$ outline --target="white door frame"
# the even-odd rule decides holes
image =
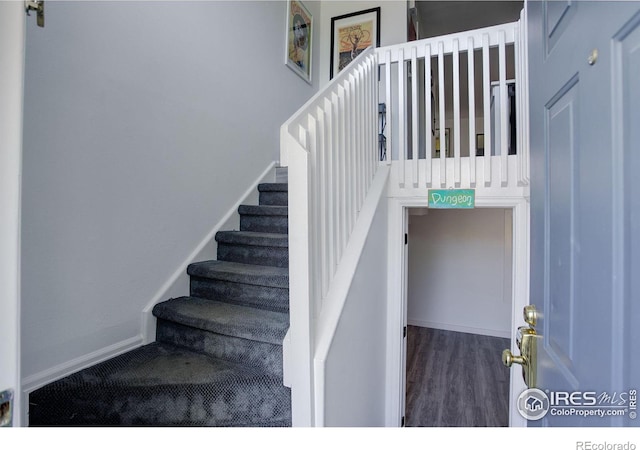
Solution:
[[[406,324],[407,284],[407,262],[404,235],[407,229],[407,208],[428,207],[427,197],[390,197],[388,201],[389,213],[388,277],[387,330],[387,357],[386,426],[395,427],[400,426],[404,410],[406,356],[403,345],[403,329]],[[529,303],[529,201],[523,197],[494,197],[478,196],[476,200],[476,208],[492,208],[513,209],[512,309],[511,330],[511,351],[519,355],[516,345],[516,333],[518,327],[524,325],[522,314],[523,307]],[[515,404],[516,399],[526,387],[522,378],[521,367],[514,364],[510,373],[509,423],[511,427],[527,427],[526,420],[518,413]]]
[[[0,373],[0,391],[13,389],[13,426],[21,426],[20,339],[20,225],[23,101],[25,32],[25,18],[24,3],[20,1],[0,1],[0,211],[2,215],[0,222],[0,329],[2,333],[0,340],[0,359],[2,366]]]

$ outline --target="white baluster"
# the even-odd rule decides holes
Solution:
[[[418,90],[418,78],[417,55],[417,47],[413,46],[411,49],[411,71],[412,83],[411,87],[412,101],[412,178],[414,187],[418,187],[419,180],[418,177],[418,171],[419,155],[418,151],[419,145],[418,139],[419,133],[419,118],[418,113],[419,109]]]
[[[475,187],[476,181],[476,125],[475,102],[475,63],[474,58],[475,52],[473,36],[468,38],[468,78],[469,132],[469,178],[471,187]]]
[[[398,163],[400,166],[400,187],[404,189],[406,181],[406,167],[405,162],[406,158],[407,130],[405,109],[406,89],[404,50],[400,49],[398,53],[398,113],[398,124],[399,128],[398,139]]]
[[[326,211],[327,233],[327,282],[331,279],[334,273],[336,264],[335,259],[335,243],[336,239],[335,228],[335,168],[334,157],[335,147],[334,143],[335,127],[335,120],[333,104],[330,99],[325,97],[324,101],[325,123],[325,129],[326,167],[326,188]]]
[[[499,73],[500,107],[500,138],[501,184],[506,187],[508,180],[508,152],[509,146],[508,135],[510,127],[508,113],[508,92],[506,82],[506,46],[505,44],[506,38],[504,30],[498,33],[499,53]]]
[[[483,95],[484,117],[484,175],[484,181],[486,186],[491,185],[491,150],[492,146],[491,125],[491,116],[490,112],[491,94],[490,66],[489,49],[489,35],[485,33],[482,37],[483,71]]]
[[[439,119],[440,163],[440,184],[442,188],[446,185],[446,141],[445,118],[445,86],[444,49],[444,45],[442,41],[438,42],[438,62],[439,84],[439,96],[438,100],[439,104]]]
[[[426,186],[431,188],[432,180],[432,130],[434,129],[433,120],[433,115],[435,112],[432,108],[432,93],[431,54],[431,45],[427,44],[425,46],[425,69],[424,84],[425,120],[425,154],[426,158],[425,163],[425,174]]]
[[[391,115],[392,111],[391,104],[392,106],[391,71],[391,52],[390,50],[386,52],[385,65],[386,91],[386,98],[385,100],[387,113],[386,122],[386,127],[385,131],[386,135],[386,162],[390,165],[392,161],[392,157],[391,153],[393,146],[394,137],[392,131],[392,124]]]
[[[339,239],[337,260],[339,261],[347,241],[347,237],[346,184],[346,166],[347,162],[346,151],[346,132],[345,119],[346,115],[345,98],[345,90],[343,86],[339,84],[338,88],[339,110],[339,126],[338,169],[339,174],[338,203],[339,210],[337,212],[337,218],[339,222]]]
[[[453,134],[454,160],[454,182],[459,185],[461,178],[461,171],[460,167],[461,163],[460,128],[460,79],[459,56],[459,43],[458,39],[453,39],[453,46],[452,60],[453,64],[453,107],[454,111]]]

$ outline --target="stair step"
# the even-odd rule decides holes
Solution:
[[[261,192],[288,192],[288,183],[262,183],[258,185],[258,191]]]
[[[283,358],[282,345],[279,345],[222,335],[212,332],[195,328],[175,322],[157,319],[156,341],[186,348],[192,351],[196,351],[224,361],[243,364],[259,369],[272,376],[283,378]]]
[[[169,321],[157,319],[156,341],[185,348],[189,350],[206,354],[214,358],[238,364],[250,366],[267,374],[282,379],[283,375],[283,354],[281,345],[272,344],[223,335]]]
[[[276,182],[279,183],[288,183],[288,167],[276,167],[275,176]]]
[[[272,375],[283,377],[282,340],[288,326],[288,314],[284,313],[265,311],[204,299],[189,297],[184,297],[157,304],[152,313],[158,318],[156,336],[157,341],[179,346],[184,346],[194,351],[198,351],[219,359],[248,365],[259,368]]]
[[[285,268],[288,267],[288,235],[284,234],[250,232],[244,231],[225,231],[216,233],[215,239],[218,243],[217,256],[219,260],[247,264],[281,267]]]
[[[282,312],[289,312],[288,269],[275,267],[252,265],[213,260],[191,264],[186,271],[191,277],[189,295],[273,311]]]
[[[219,243],[260,246],[269,247],[275,247],[288,249],[288,234],[239,231],[222,231],[216,233],[215,239]]]
[[[277,233],[288,234],[288,207],[284,206],[250,205],[241,205],[238,210],[240,217],[240,231],[249,231],[271,233]]]
[[[288,289],[289,283],[288,269],[275,267],[245,264],[213,260],[200,262],[190,264],[187,268],[188,275],[192,276],[253,285]]]
[[[259,204],[269,206],[288,206],[288,183],[264,183],[258,185],[259,197]]]
[[[156,342],[139,348],[78,372],[32,392],[29,397],[30,408],[29,415],[30,426],[78,426],[82,425],[171,426],[290,426],[290,390],[282,385],[281,378],[269,376],[253,368],[220,360],[176,346]]]
[[[153,309],[153,313],[157,318],[228,336],[281,345],[289,325],[288,315],[283,313],[261,310],[254,308],[194,297],[181,297],[157,304]]]

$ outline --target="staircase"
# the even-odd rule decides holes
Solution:
[[[225,426],[291,426],[291,390],[283,385],[282,341],[289,326],[287,183],[268,183],[259,185],[259,205],[240,205],[240,231],[217,232],[218,259],[191,264],[187,270],[191,280],[190,296],[171,299],[155,306],[153,313],[157,319],[156,342],[138,348],[49,384],[31,393],[29,397],[29,426]]]

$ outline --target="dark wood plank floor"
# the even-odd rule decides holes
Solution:
[[[493,427],[508,426],[509,371],[501,362],[502,350],[509,347],[509,339],[409,326],[407,346],[407,373],[406,426],[413,427]]]

